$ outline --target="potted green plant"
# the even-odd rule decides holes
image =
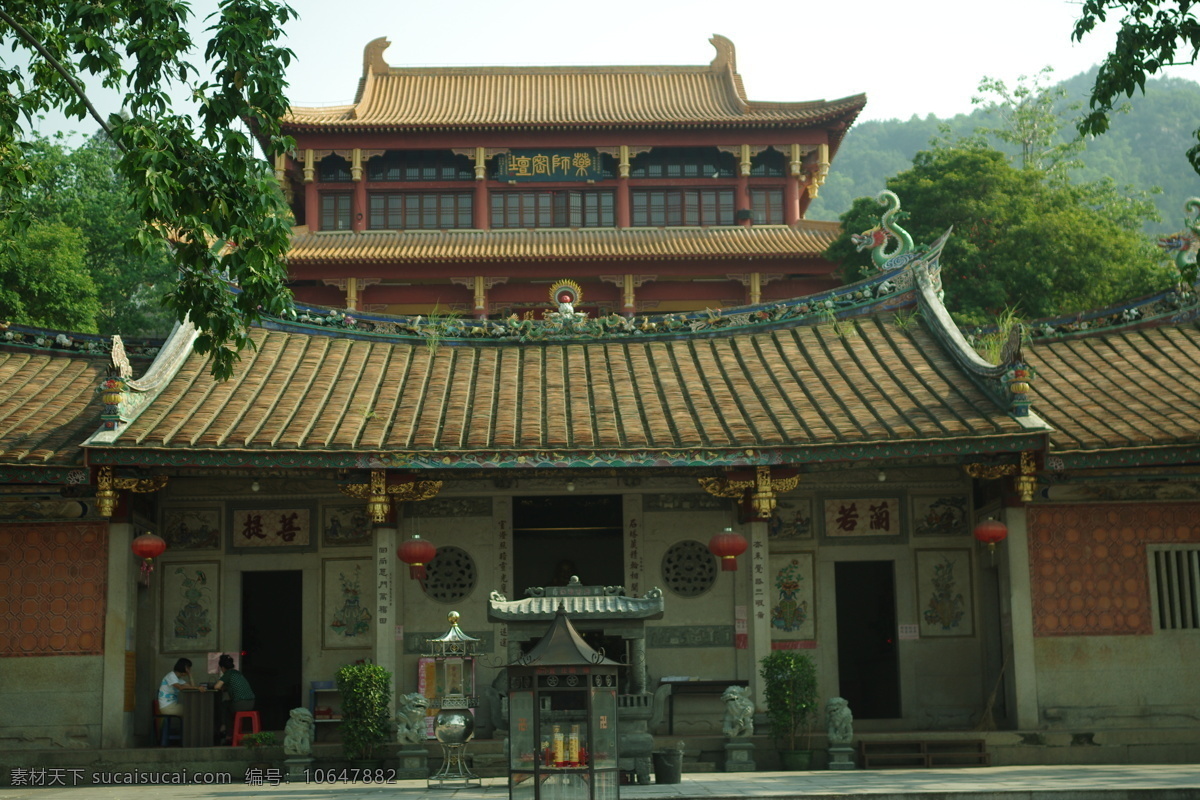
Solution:
[[[774,650],[760,661],[760,675],[763,681],[763,700],[766,705],[769,724],[780,750],[781,761],[785,769],[808,769],[811,763],[811,733],[818,711],[818,694],[816,668],[810,656],[791,650]],[[798,741],[803,737],[804,747],[798,747]]]
[[[252,755],[253,760],[252,767],[261,768],[267,768],[271,765],[267,761],[262,749],[276,745],[276,740],[274,732],[268,731],[248,734],[242,736],[240,741],[242,746],[248,749]]]
[[[392,686],[392,674],[377,664],[358,663],[343,666],[336,674],[337,687],[341,695],[342,721],[340,729],[345,757],[352,762],[368,762],[376,759],[376,749],[392,740],[394,727],[391,710]]]

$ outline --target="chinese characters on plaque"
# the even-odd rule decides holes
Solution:
[[[602,179],[600,155],[596,150],[581,149],[575,150],[548,149],[544,150],[513,150],[497,157],[497,180],[522,182],[539,181],[594,181]]]
[[[895,497],[876,498],[828,499],[824,500],[825,532],[827,537],[898,536],[900,532],[899,500]]]
[[[315,545],[312,534],[313,509],[303,506],[270,508],[245,508],[232,510],[229,535],[232,548],[237,550],[250,549],[279,549],[310,550]]]

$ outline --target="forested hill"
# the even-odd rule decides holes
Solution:
[[[1176,78],[1148,80],[1145,95],[1137,94],[1128,100],[1130,113],[1114,115],[1109,132],[1088,142],[1081,157],[1084,167],[1072,173],[1074,180],[1092,180],[1108,176],[1119,186],[1129,185],[1144,192],[1159,187],[1163,192],[1153,197],[1163,221],[1147,227],[1151,233],[1172,232],[1181,229],[1185,199],[1200,195],[1200,179],[1187,161],[1185,151],[1197,142],[1192,134],[1200,124],[1200,83]],[[927,147],[942,123],[950,124],[953,137],[969,135],[979,127],[996,127],[1001,123],[981,109],[946,120],[934,117],[858,122],[848,133],[835,158],[828,179],[809,209],[809,219],[837,220],[858,196],[872,196],[885,188],[886,179],[909,168],[914,155]],[[1083,103],[1078,111],[1063,110],[1064,120],[1080,116],[1096,74],[1095,68],[1058,84],[1068,94],[1064,104]],[[1074,135],[1074,125],[1064,125],[1064,133]]]

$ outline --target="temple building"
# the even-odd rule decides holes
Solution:
[[[838,233],[837,224],[803,219],[846,132],[867,101],[864,94],[832,101],[758,102],[747,99],[730,40],[714,35],[715,59],[707,66],[657,67],[399,68],[385,62],[386,37],[367,44],[355,102],[346,106],[293,109],[282,128],[297,141],[293,157],[278,157],[275,168],[299,223],[288,265],[298,300],[358,311],[491,318],[542,313],[549,283],[567,273],[582,287],[581,312],[626,315],[731,307],[807,295],[839,284],[822,254]]]
[[[497,686],[561,605],[590,645],[620,664],[621,721],[633,732],[721,756],[721,687],[741,684],[761,707],[760,660],[774,649],[804,650],[816,663],[821,697],[847,699],[862,741],[981,742],[990,764],[1195,761],[1200,697],[1191,666],[1200,655],[1200,303],[1179,290],[1012,333],[993,360],[980,357],[941,303],[941,253],[947,237],[891,252],[870,279],[840,287],[820,254],[837,227],[803,220],[803,210],[864,98],[804,103],[748,102],[728,42],[716,36],[717,58],[707,68],[391,69],[381,39],[369,44],[354,105],[292,112],[297,157],[275,164],[300,222],[290,263],[298,300],[294,314],[262,321],[228,382],[214,382],[186,324],[158,344],[8,326],[0,335],[0,698],[0,762],[150,744],[154,690],[178,657],[190,657],[198,680],[215,679],[215,655],[238,652],[266,726],[278,731],[294,706],[318,710],[318,738],[336,739],[338,695],[329,683],[340,666],[367,658],[394,673],[396,694],[431,691],[425,650],[453,610],[479,645],[474,686]],[[482,738],[499,726],[500,704],[484,692],[477,707]],[[567,179],[539,171],[584,154],[592,171]],[[770,735],[754,736],[761,769],[779,764]],[[167,547],[147,563],[140,543],[156,534]],[[873,245],[906,238],[885,220]],[[649,750],[623,753],[635,775]]]

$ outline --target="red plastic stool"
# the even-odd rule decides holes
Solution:
[[[259,733],[261,724],[258,711],[239,711],[235,713],[233,721],[232,746],[239,746],[244,733],[242,722],[245,718],[251,720],[251,729],[250,733]]]

